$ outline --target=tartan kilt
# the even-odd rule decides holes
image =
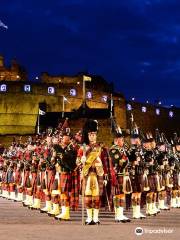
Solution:
[[[132,187],[132,191],[133,193],[138,192],[144,192],[144,182],[143,175],[136,175],[132,177],[130,177]]]
[[[159,183],[160,189],[161,190],[157,189],[158,192],[162,190],[164,186],[163,185],[163,181],[162,176],[163,175],[159,174]]]
[[[160,175],[162,176],[162,186],[165,187],[166,185],[166,178],[165,174]]]
[[[77,210],[78,208],[79,202],[80,186],[80,175],[78,170],[74,171],[71,174],[72,186],[70,196],[70,205],[72,210]]]
[[[45,176],[46,172],[44,171],[40,173],[42,174],[39,176],[41,176],[40,179],[40,185],[42,190],[45,190],[46,188]]]
[[[149,187],[151,192],[156,192],[158,187],[158,185],[157,178],[155,174],[150,174],[149,176],[148,174]]]
[[[104,180],[103,176],[97,176],[97,180],[99,188],[99,196],[102,196],[104,191],[104,187],[103,180]],[[84,187],[85,186],[84,188],[86,189],[88,177],[90,175],[87,175],[84,179],[85,181]]]
[[[33,195],[36,191],[37,185],[37,173],[32,173],[31,185],[32,189],[32,190]]]
[[[53,185],[55,177],[55,171],[53,170],[49,170],[45,173],[47,174],[47,178],[46,189],[49,190],[47,191],[51,193],[53,189]]]
[[[24,178],[23,186],[26,188],[28,188],[30,185],[30,181],[29,177],[30,171],[25,171]]]
[[[173,190],[178,190],[179,188],[178,180],[179,176],[179,172],[178,174],[177,172],[173,174]]]
[[[118,195],[123,193],[123,176],[118,176],[117,174],[116,178],[117,176],[117,183],[115,187],[115,195]]]
[[[103,176],[97,176],[97,178],[99,186],[99,195],[102,196],[103,194],[104,187],[103,180],[104,180]]]
[[[21,176],[22,172],[20,171],[16,171],[15,176],[15,183],[17,186],[21,184],[22,178]]]
[[[71,180],[72,182],[72,177],[70,172],[61,172],[60,177],[60,185],[61,193],[67,193],[71,192],[72,183]]]
[[[36,183],[38,187],[41,187],[41,179],[40,172],[38,172],[37,175],[37,180],[36,181],[38,182]]]

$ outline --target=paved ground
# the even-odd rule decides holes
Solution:
[[[100,216],[101,222],[101,226],[81,226],[81,212],[72,213],[72,221],[68,222],[60,222],[49,217],[45,214],[41,214],[37,211],[33,211],[23,207],[21,203],[15,203],[11,201],[0,198],[0,240],[40,240],[38,239],[47,240],[60,240],[75,239],[79,240],[84,239],[88,240],[95,239],[106,239],[110,240],[123,239],[127,240],[130,239],[170,239],[179,239],[180,233],[180,209],[172,209],[171,211],[163,212],[155,217],[149,217],[144,220],[134,220],[129,223],[114,223],[113,219],[113,214],[107,214],[106,212],[102,212]],[[144,235],[138,236],[135,233],[135,228],[140,227],[144,230]],[[146,233],[151,230],[160,231],[166,231],[166,233]],[[131,216],[132,212],[126,215]]]

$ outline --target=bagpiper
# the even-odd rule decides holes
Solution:
[[[76,167],[76,164],[77,152],[72,143],[70,130],[71,129],[67,128],[62,132],[62,138],[61,142],[57,145],[54,146],[54,151],[53,156],[56,161],[56,172],[57,182],[56,186],[60,196],[59,197],[59,201],[61,208],[61,213],[54,218],[57,220],[70,220],[70,210],[71,204],[74,199],[73,193],[77,191],[78,186],[78,182],[76,186],[73,183],[73,173]]]
[[[153,137],[151,133],[147,133],[146,136],[146,137],[143,141],[144,152],[145,168],[144,175],[145,173],[147,177],[146,182],[147,180],[146,189],[146,214],[149,216],[153,215],[153,216],[160,212],[156,205],[157,199],[157,192],[161,190],[160,187],[160,182],[158,172],[158,164],[156,160],[155,152],[153,150],[152,145],[153,147],[152,142],[154,141]]]
[[[167,178],[169,174],[167,176],[168,165],[168,161],[166,147],[164,141],[164,140],[159,132],[158,128],[157,130],[156,128],[156,159],[159,166],[158,174],[160,179],[160,186],[158,191],[158,195],[159,209],[162,210],[169,210],[169,208],[166,203],[167,197]]]
[[[133,218],[135,219],[139,219],[146,218],[146,216],[145,215],[141,213],[141,196],[145,189],[144,190],[145,185],[144,172],[144,163],[142,147],[139,130],[136,125],[135,125],[133,129],[131,131],[131,135],[130,139],[131,147],[129,150],[129,155],[130,167],[129,172],[130,170],[130,176],[132,187],[132,193],[131,197],[133,213]]]
[[[45,162],[43,165],[43,166],[40,171],[41,171],[41,189],[44,195],[45,203],[45,207],[41,208],[40,211],[42,213],[48,213],[48,214],[52,213],[53,210],[57,212],[58,214],[59,210],[59,208],[57,205],[53,205],[52,207],[51,196],[52,191],[53,187],[53,184],[56,172],[54,159],[53,158],[51,162],[52,152],[52,133],[53,129],[52,128],[48,128],[48,130],[46,138],[44,144],[44,151],[43,155]]]
[[[123,213],[126,202],[126,194],[130,194],[132,191],[131,181],[130,181],[128,169],[129,160],[128,157],[127,150],[125,147],[124,141],[124,137],[122,131],[120,127],[119,126],[114,134],[114,143],[111,147],[109,153],[110,156],[112,161],[113,169],[115,173],[116,180],[115,181],[114,188],[113,192],[114,192],[113,202],[114,202],[115,217],[115,221],[120,222],[130,222],[130,219],[126,217]]]

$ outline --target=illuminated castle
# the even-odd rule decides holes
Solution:
[[[31,82],[27,80],[27,75],[24,69],[15,62],[17,61],[12,61],[11,67],[7,69],[4,65],[4,60],[2,56],[0,56],[0,134],[34,134],[37,130],[37,121],[39,113],[39,109],[47,113],[42,118],[41,125],[56,125],[62,117],[69,117],[75,125],[79,125],[77,121],[89,117],[101,119],[102,125],[105,129],[107,127],[103,121],[113,117],[118,125],[125,129],[129,128],[129,116],[132,111],[136,122],[144,131],[149,131],[155,128],[159,128],[163,130],[175,131],[179,130],[180,114],[180,108],[169,109],[159,106],[157,111],[157,107],[149,104],[143,104],[132,101],[128,103],[123,95],[114,91],[112,84],[110,84],[101,77],[80,73],[74,76],[52,76],[47,73],[43,73],[39,78],[40,82]],[[85,81],[89,79],[90,81]]]

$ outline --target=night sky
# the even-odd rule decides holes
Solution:
[[[180,107],[180,96],[179,92],[180,84],[180,0],[175,0],[79,0],[32,0],[28,1],[22,0],[0,0],[0,20],[9,27],[6,29],[0,26],[0,52],[6,59],[8,65],[13,57],[28,70],[30,80],[33,79],[42,72],[46,71],[50,74],[62,74],[73,75],[79,72],[87,71],[91,74],[95,74],[100,75],[110,82],[114,82],[116,90],[124,93],[127,98],[135,97],[137,101],[144,101],[149,100],[153,103],[156,99],[160,99],[164,105],[173,104]]]

